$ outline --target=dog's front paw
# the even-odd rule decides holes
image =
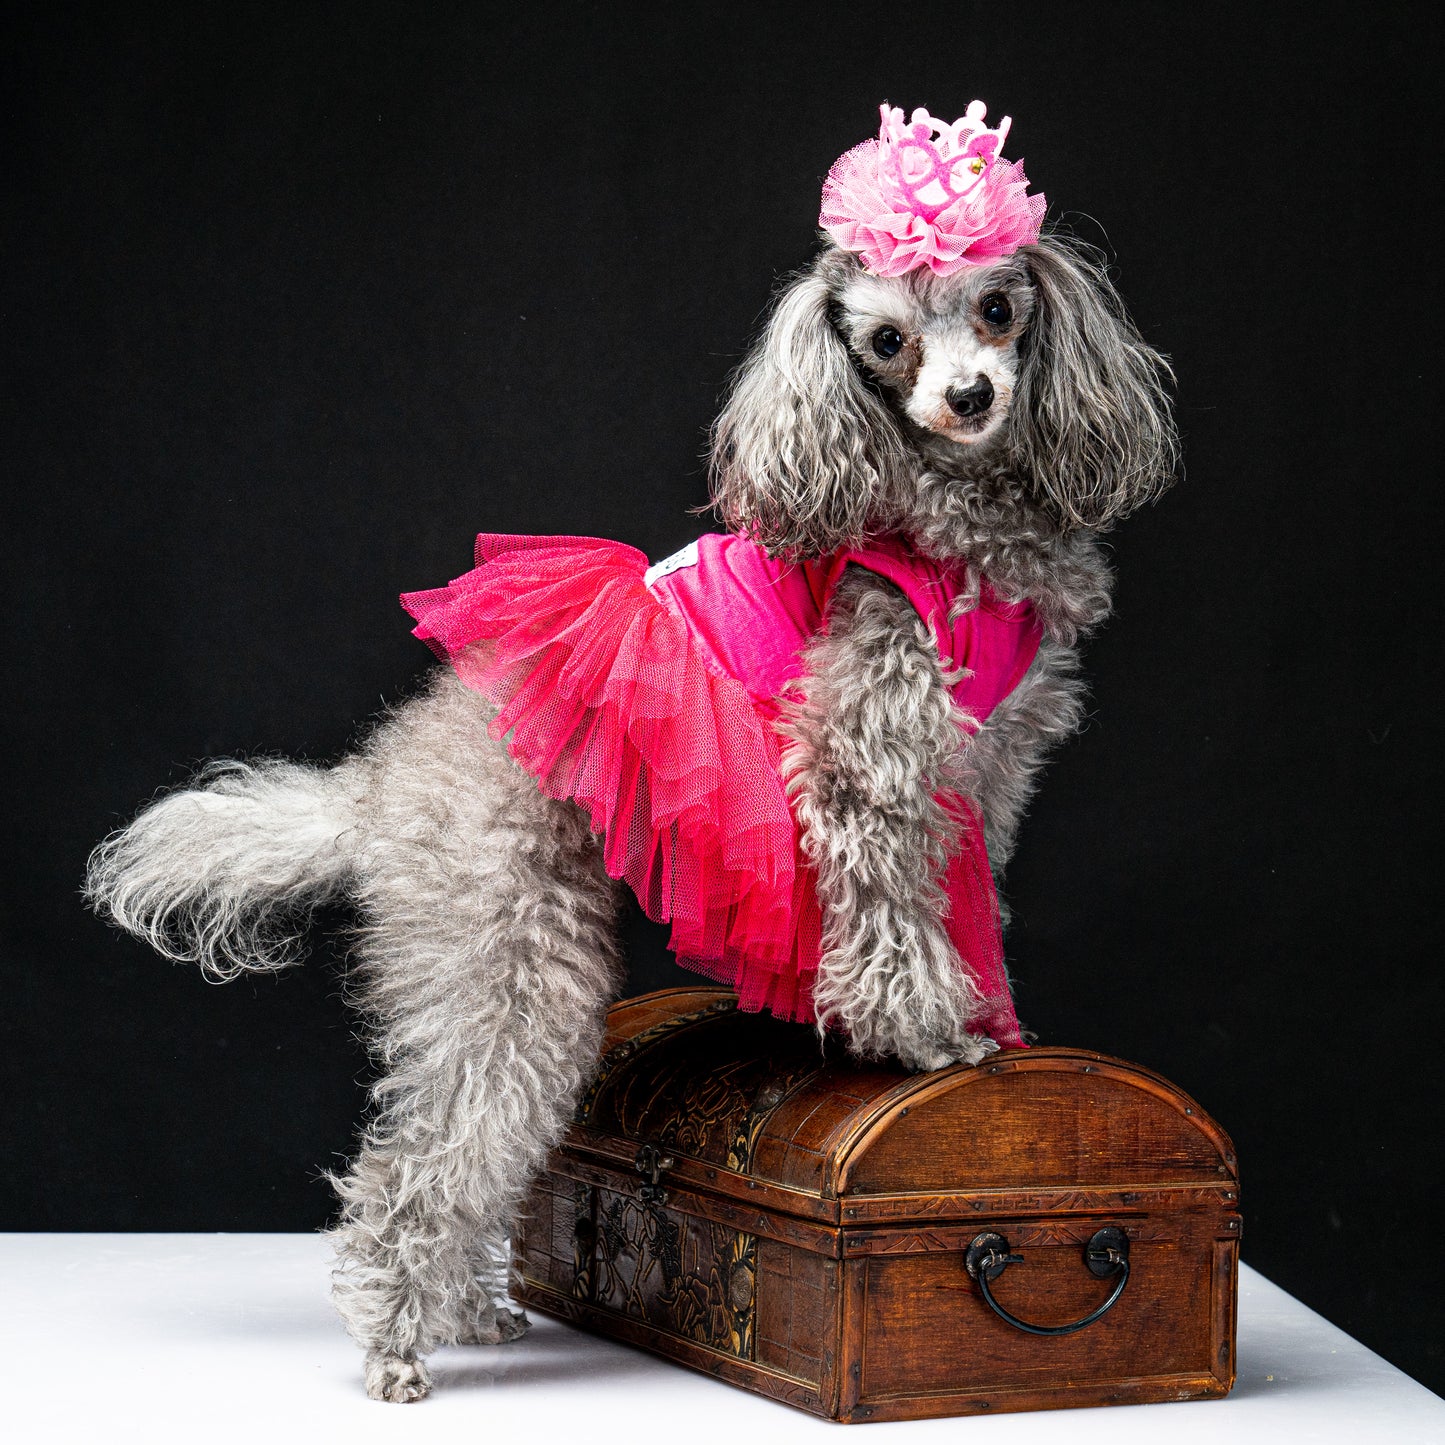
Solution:
[[[391,1403],[409,1403],[424,1398],[431,1390],[431,1380],[423,1363],[419,1360],[381,1351],[372,1351],[367,1354],[365,1366],[366,1392],[370,1398]]]
[[[999,1049],[997,1042],[985,1036],[966,1034],[945,1046],[932,1043],[921,1043],[899,1050],[900,1061],[912,1072],[930,1072],[957,1064],[975,1065]]]
[[[523,1337],[530,1327],[530,1322],[524,1311],[493,1305],[489,1300],[485,1308],[479,1308],[463,1326],[458,1335],[457,1343],[465,1345],[495,1345],[511,1342]]]

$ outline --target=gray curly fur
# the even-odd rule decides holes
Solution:
[[[831,318],[839,282],[849,269],[846,252],[830,251],[782,292],[752,358],[735,376],[731,399],[714,424],[711,436],[715,508],[726,529],[754,534],[774,553],[793,551],[817,555],[863,539],[884,513],[893,509],[894,496],[915,458],[881,398],[874,394],[837,337]]]
[[[198,962],[209,977],[224,982],[244,972],[280,970],[298,960],[309,914],[343,888],[349,869],[340,838],[354,823],[347,768],[328,773],[288,762],[216,760],[206,765],[187,787],[153,803],[131,825],[100,844],[90,857],[87,894],[99,911],[173,961]]]
[[[807,694],[785,709],[783,766],[807,858],[815,872],[824,916],[823,953],[813,995],[820,1028],[841,1027],[860,1056],[896,1055],[908,1068],[935,1069],[956,1061],[975,1063],[997,1045],[968,1031],[980,1000],[947,935],[941,875],[955,840],[956,824],[938,799],[939,789],[950,788],[969,720],[955,708],[931,634],[900,590],[868,573],[854,571],[838,586],[829,632],[807,651]]]
[[[1168,483],[1177,459],[1163,361],[1135,332],[1096,256],[1051,238],[993,266],[883,281],[831,246],[784,290],[714,429],[713,484],[719,516],[780,555],[813,556],[881,532],[902,532],[923,552],[967,567],[966,609],[984,587],[1036,606],[1047,637],[1025,679],[982,725],[958,712],[929,630],[890,582],[856,569],[845,577],[782,720],[785,774],[824,914],[825,938],[815,998],[822,1021],[842,1027],[859,1054],[894,1054],[916,1069],[978,1060],[996,1045],[970,1028],[978,1000],[944,930],[940,876],[955,825],[936,799],[940,788],[960,788],[979,804],[994,869],[1007,861],[1045,753],[1079,725],[1078,641],[1108,614],[1111,578],[1097,536]],[[281,762],[215,764],[95,849],[86,884],[91,905],[171,958],[195,960],[216,979],[294,962],[310,911],[323,899],[349,898],[360,912],[356,979],[381,1071],[357,1160],[337,1181],[335,1300],[349,1331],[366,1352],[366,1386],[372,1397],[407,1402],[430,1388],[422,1356],[442,1342],[514,1339],[526,1320],[505,1307],[507,1240],[526,1192],[596,1061],[605,1006],[621,982],[612,930],[617,896],[579,810],[545,798],[487,734],[488,708],[448,672],[383,721],[356,754],[329,770]],[[988,377],[995,399],[980,416],[959,415],[948,393]],[[906,344],[890,358],[870,346],[880,324],[898,328]],[[1009,325],[984,324],[986,297],[1008,301]]]

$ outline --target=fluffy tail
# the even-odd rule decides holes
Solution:
[[[345,767],[329,770],[269,760],[258,764],[224,762],[209,765],[189,788],[160,799],[95,849],[89,861],[84,895],[97,913],[145,940],[171,960],[197,961],[212,978],[229,979],[245,971],[271,971],[298,961],[305,922],[316,905],[344,890],[351,872],[355,822],[354,780]]]

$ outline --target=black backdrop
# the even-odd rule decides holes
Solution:
[[[475,530],[602,533],[662,556],[697,530],[703,428],[777,278],[810,255],[820,179],[837,153],[871,133],[880,99],[954,116],[976,94],[1017,119],[1011,147],[1066,221],[1111,249],[1136,318],[1178,364],[1187,481],[1117,534],[1118,616],[1089,650],[1093,719],[1049,772],[1010,878],[1020,1011],[1041,1036],[1135,1058],[1181,1082],[1234,1133],[1243,1165],[1249,1262],[1413,1373],[1442,1388],[1442,1257],[1427,1205],[1441,1174],[1438,764],[1434,719],[1441,510],[1434,444],[1438,205],[1430,67],[1439,44],[1435,7],[1318,7],[1244,18],[1212,7],[842,6],[642,10],[342,5],[273,13],[238,5],[14,11],[5,51],[4,388],[9,657],[3,935],[7,1148],[0,1225],[21,1229],[300,1229],[322,1224],[330,1204],[319,1172],[349,1150],[368,1069],[342,1001],[341,952],[322,943],[307,968],[218,990],[111,934],[77,905],[86,848],[151,792],[208,755],[260,750],[326,759],[425,664],[394,597],[462,571]],[[633,920],[634,989],[669,977],[657,936]]]

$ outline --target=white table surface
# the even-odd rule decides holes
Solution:
[[[677,1441],[684,1445],[860,1440],[866,1445],[965,1441],[968,1445],[1159,1441],[1272,1442],[1445,1442],[1445,1402],[1246,1267],[1241,1272],[1237,1386],[1227,1400],[841,1427],[539,1316],[526,1339],[501,1347],[440,1350],[430,1358],[436,1387],[429,1400],[406,1406],[370,1402],[361,1389],[359,1353],[343,1333],[328,1301],[328,1247],[312,1235],[0,1234],[0,1439],[12,1445],[124,1442],[283,1445],[288,1442],[467,1441],[473,1445]]]

